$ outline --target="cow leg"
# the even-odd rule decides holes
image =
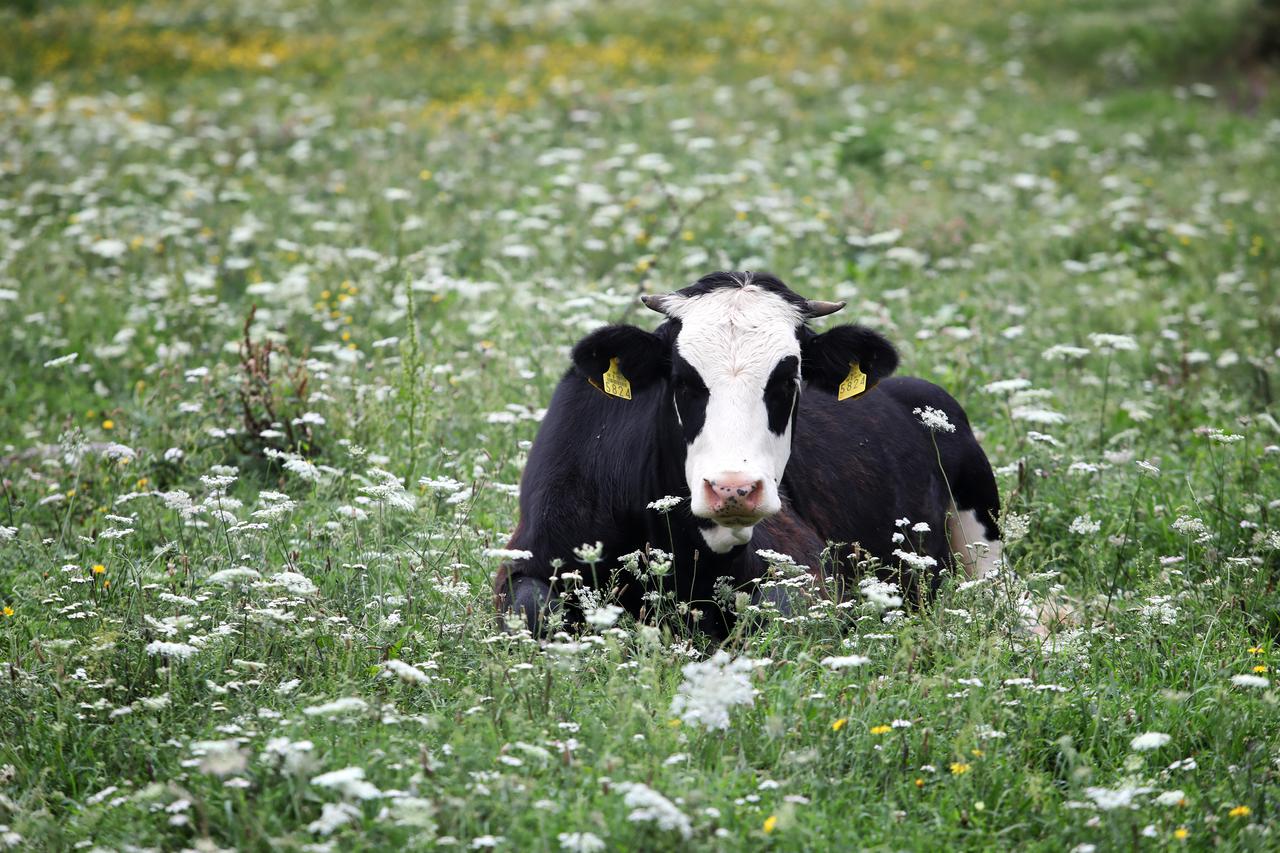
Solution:
[[[988,528],[981,520],[975,510],[963,509],[957,515],[949,515],[947,520],[951,551],[959,556],[968,579],[973,580],[981,579],[1002,567],[1002,540],[987,538],[990,534]]]
[[[545,634],[548,617],[559,609],[559,597],[552,598],[550,584],[545,580],[520,574],[510,581],[510,590],[507,597],[507,611],[519,614],[533,635],[538,636]]]

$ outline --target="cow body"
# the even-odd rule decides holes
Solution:
[[[709,443],[689,423],[699,418],[696,395],[681,397],[680,319],[670,319],[644,342],[653,348],[670,347],[673,355],[648,375],[639,354],[621,360],[623,373],[637,376],[630,400],[604,393],[594,374],[602,365],[585,340],[575,352],[576,365],[563,375],[530,453],[520,489],[520,521],[508,547],[534,555],[502,566],[494,583],[500,609],[519,611],[537,630],[560,590],[551,581],[557,570],[581,570],[586,586],[606,587],[631,613],[640,614],[656,582],[692,607],[694,626],[721,637],[732,627],[732,615],[716,601],[716,582],[752,592],[766,565],[756,552],[766,549],[793,556],[797,563],[817,569],[828,543],[840,543],[827,570],[850,571],[852,544],[891,567],[899,566],[893,551],[904,546],[944,567],[978,539],[992,547],[997,541],[998,496],[992,471],[959,405],[940,388],[918,379],[890,378],[853,399],[837,400],[830,377],[808,381],[797,369],[792,392],[776,375],[801,356],[782,346],[766,386],[757,430],[768,420],[768,434],[756,442],[721,426],[713,469],[740,443],[767,457],[780,435],[787,440],[782,466],[760,476],[751,452],[739,454],[751,472],[743,477],[700,473],[697,449]],[[672,553],[673,572],[648,586],[615,572],[620,556],[649,547]],[[720,505],[716,490],[737,481],[768,484],[744,499],[741,511]],[[946,414],[955,431],[931,433],[914,412],[927,406]],[[599,541],[603,547],[594,576],[574,559],[574,548]],[[647,505],[667,495],[686,499],[666,514]],[[822,372],[815,344],[802,354],[806,372]],[[575,601],[565,600],[561,611],[569,623],[581,617]],[[901,577],[908,596],[916,590],[919,572],[904,572]],[[902,531],[898,519],[927,524],[928,532]],[[717,396],[703,393],[707,420],[714,419]],[[626,345],[605,336],[602,348],[614,347],[626,354]],[[801,325],[801,340],[816,340],[815,334]],[[734,512],[760,515],[752,525]],[[911,543],[894,542],[894,533],[906,533]],[[877,357],[860,349],[865,364]],[[705,491],[700,506],[694,491]]]

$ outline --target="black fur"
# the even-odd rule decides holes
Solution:
[[[602,541],[605,556],[591,585],[603,586],[614,579],[614,594],[634,615],[644,613],[643,590],[636,579],[618,570],[618,557],[650,545],[674,553],[675,569],[662,583],[702,613],[693,626],[720,637],[732,627],[732,616],[714,602],[716,579],[727,576],[735,587],[746,587],[764,573],[757,549],[781,551],[816,569],[826,542],[845,543],[840,556],[847,557],[852,543],[893,566],[895,519],[929,523],[930,533],[911,537],[918,550],[949,566],[946,519],[953,510],[975,509],[994,541],[999,502],[994,476],[959,404],[941,389],[920,379],[886,378],[897,365],[897,353],[881,335],[860,327],[842,325],[820,335],[801,327],[803,390],[790,415],[794,420],[792,453],[781,484],[782,512],[758,524],[751,542],[722,555],[709,551],[697,530],[712,523],[692,516],[687,500],[665,518],[645,505],[666,495],[690,497],[684,473],[688,420],[696,415],[698,389],[689,384],[672,349],[678,325],[670,320],[652,333],[626,326],[609,326],[588,336],[573,349],[574,365],[560,381],[529,456],[520,491],[520,522],[509,547],[533,552],[533,559],[503,565],[494,584],[499,609],[519,611],[536,630],[549,605],[552,559],[588,574],[573,558],[575,546]],[[607,396],[596,386],[613,356],[633,387],[630,401]],[[872,390],[854,399],[837,401],[833,392],[848,374],[850,361],[860,362]],[[945,411],[957,430],[932,436],[911,411],[925,405]],[[740,285],[739,273],[710,275],[684,292]],[[774,278],[755,275],[750,283],[767,287],[804,302]],[[581,617],[570,601],[563,612],[569,622]],[[909,596],[916,592],[916,578],[902,578]]]

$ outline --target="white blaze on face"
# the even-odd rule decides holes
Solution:
[[[695,297],[670,297],[662,304],[665,312],[682,323],[675,345],[677,353],[697,370],[709,392],[703,427],[687,448],[686,473],[694,514],[707,519],[714,516],[704,491],[704,483],[730,471],[763,483],[756,515],[765,517],[781,510],[778,486],[791,452],[791,418],[780,435],[770,431],[764,396],[766,384],[775,367],[787,356],[801,356],[796,331],[804,320],[800,308],[774,293],[748,284],[744,287],[723,287]],[[750,540],[752,527],[728,524],[703,532],[711,550],[721,553]]]

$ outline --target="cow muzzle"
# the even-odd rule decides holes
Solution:
[[[723,472],[702,480],[702,502],[706,513],[696,513],[727,527],[747,527],[755,524],[772,513],[765,506],[765,483],[761,478],[741,472]]]

